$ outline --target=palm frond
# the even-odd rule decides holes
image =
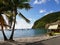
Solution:
[[[29,3],[25,3],[24,6],[25,9],[28,10],[32,8]]]
[[[6,27],[4,28],[10,27],[9,24],[8,26],[5,20],[1,14],[0,17],[0,26]]]
[[[19,16],[23,18],[25,21],[29,23],[31,21],[29,20],[25,17],[25,15],[24,17],[22,13],[19,13]]]
[[[3,17],[4,16],[0,15],[0,23],[5,24],[6,24],[6,22]]]
[[[18,0],[22,3],[27,2],[30,2],[30,0]]]
[[[19,7],[21,9],[26,8],[24,9],[28,10],[32,8],[29,3],[22,3],[24,4],[19,4],[18,8]]]
[[[7,13],[3,13],[5,14],[7,19],[10,26],[11,29],[12,23],[14,20],[13,21],[13,16],[11,12],[5,12]]]
[[[12,10],[12,12],[10,11],[8,11],[3,14],[5,14],[7,19],[10,26],[12,26],[12,25],[14,21],[14,18],[15,14]],[[18,22],[16,21],[14,22],[16,23]]]

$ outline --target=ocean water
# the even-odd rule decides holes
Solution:
[[[48,32],[46,31],[48,30],[42,29],[16,29],[14,32],[14,38],[18,38],[25,37],[29,37],[33,36],[42,35]],[[4,31],[7,37],[9,38],[11,34],[11,30],[6,30]],[[1,30],[0,33],[0,39],[3,39],[3,36]]]

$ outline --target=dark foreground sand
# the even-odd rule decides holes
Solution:
[[[0,45],[25,45],[27,43],[15,41],[10,42],[12,41],[0,41]]]
[[[37,36],[37,37],[19,38],[14,40],[16,40],[11,42],[11,41],[3,41],[3,40],[0,40],[0,45],[60,45],[60,36],[55,36],[55,37],[48,37],[48,38],[46,38],[47,36],[45,37],[45,36],[41,38],[41,37]],[[42,38],[45,38],[43,41]],[[45,39],[47,39],[45,40]]]
[[[25,45],[60,45],[60,37],[55,37],[57,38],[54,38],[42,41],[38,41],[33,43],[28,43]]]

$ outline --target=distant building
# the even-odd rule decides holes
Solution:
[[[47,24],[46,24],[45,28],[46,28],[54,32],[60,32],[60,20],[57,21],[53,23]]]

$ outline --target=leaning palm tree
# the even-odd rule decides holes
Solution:
[[[7,28],[8,27],[9,27],[1,14],[0,15],[0,23],[1,29],[3,34],[4,40],[8,40],[4,32],[4,28],[3,27]]]
[[[12,2],[14,9],[13,7],[14,14],[15,12],[14,18],[14,22],[12,32],[10,38],[10,40],[13,40],[14,30],[15,29],[16,17],[18,13],[17,10],[17,8],[23,9],[23,8],[27,9],[27,10],[31,8],[29,4],[28,2],[27,4],[28,0],[19,0],[21,1],[17,0],[13,0]],[[19,15],[25,19],[27,21],[25,22],[29,22],[30,21],[26,18],[20,13]]]
[[[4,12],[9,10],[11,9],[6,6],[5,5],[3,2],[3,0],[0,0],[0,27],[1,27],[4,39],[4,40],[8,40],[4,32],[4,26],[5,28],[9,27],[4,19],[4,17],[2,15]]]
[[[16,17],[17,15],[21,16],[26,22],[31,22],[26,18],[23,15],[21,12],[18,14],[17,9],[19,8],[19,9],[26,9],[27,10],[31,8],[30,4],[29,4],[29,0],[4,0],[4,4],[7,5],[7,7],[10,7],[12,12],[12,18],[14,21],[13,21],[13,28],[12,28],[12,32],[10,38],[8,39],[13,40],[14,30],[15,29]],[[10,25],[12,25],[12,21],[11,20],[9,21],[11,24]],[[10,18],[11,19],[11,18]]]

